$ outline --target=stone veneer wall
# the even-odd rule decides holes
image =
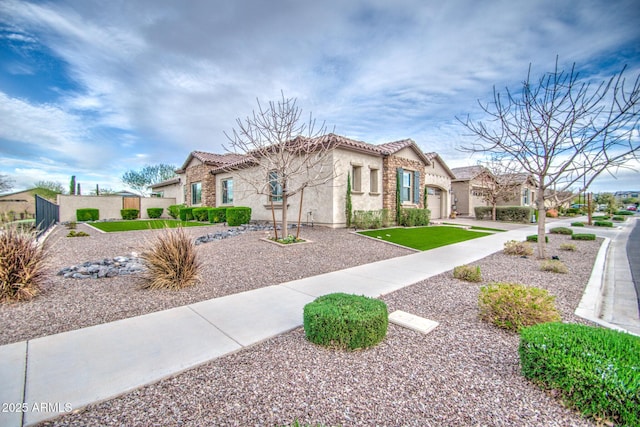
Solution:
[[[416,207],[423,208],[423,201],[425,170],[425,166],[422,162],[395,156],[388,156],[383,159],[383,208],[387,209],[394,214],[396,210],[396,190],[397,168],[402,168],[407,170],[420,171],[420,196]]]
[[[203,206],[207,206],[216,207],[216,181],[215,176],[210,173],[211,167],[203,163],[187,167],[186,170],[186,198],[185,203],[190,206],[191,204],[191,183],[201,182],[202,195],[201,204]]]

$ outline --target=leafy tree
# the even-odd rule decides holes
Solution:
[[[71,175],[69,193],[71,195],[76,195],[76,177],[74,174],[72,177]]]
[[[48,181],[42,180],[35,183],[34,186],[36,188],[49,190],[54,193],[57,194],[64,194],[65,190],[64,186],[62,183],[55,181]]]
[[[90,195],[95,196],[104,196],[117,194],[118,192],[108,187],[99,187],[97,184],[95,189],[90,192]]]
[[[145,165],[141,170],[130,170],[124,173],[121,179],[123,183],[127,185],[135,191],[142,195],[147,195],[148,193],[147,188],[151,185],[167,180],[175,176],[176,166],[167,164],[158,164],[154,165]]]
[[[506,202],[520,196],[517,192],[518,188],[518,184],[524,176],[518,172],[517,168],[506,163],[501,159],[494,158],[482,163],[481,161],[480,166],[485,170],[477,176],[483,189],[482,198],[488,205],[492,207],[492,220],[496,221],[497,205],[501,202]]]
[[[2,193],[8,191],[13,187],[13,183],[14,181],[7,176],[8,175],[0,174],[0,193]]]
[[[607,205],[607,211],[612,212],[616,210],[617,202],[615,196],[611,193],[599,193],[594,196],[594,202],[597,204],[602,204]]]
[[[519,93],[514,93],[506,87],[505,94],[500,93],[494,88],[492,101],[487,104],[480,103],[481,108],[488,117],[487,121],[458,120],[478,138],[478,142],[462,149],[469,152],[489,154],[519,164],[523,172],[530,174],[538,186],[536,202],[538,213],[538,258],[545,258],[545,197],[553,191],[564,192],[579,185],[581,193],[603,172],[617,167],[629,167],[629,160],[638,159],[639,146],[638,135],[640,92],[640,74],[635,78],[630,86],[625,84],[624,74],[626,67],[608,79],[596,85],[581,78],[574,65],[569,72],[560,71],[557,58],[555,69],[534,80],[531,76],[531,67]]]
[[[302,196],[304,189],[323,185],[335,176],[334,166],[331,162],[331,153],[336,143],[332,135],[323,135],[325,128],[324,124],[316,130],[315,121],[310,114],[308,122],[303,122],[301,118],[302,110],[298,107],[294,98],[286,98],[283,93],[279,101],[270,101],[267,106],[263,106],[258,99],[258,109],[253,111],[252,116],[236,120],[236,126],[231,134],[224,133],[230,142],[230,147],[227,151],[245,156],[247,164],[252,165],[260,171],[255,174],[240,174],[238,178],[248,184],[256,193],[268,196],[272,206],[272,215],[275,220],[274,202],[281,208],[281,226],[286,238],[288,222],[287,215],[289,198],[301,193],[300,207],[302,207]]]

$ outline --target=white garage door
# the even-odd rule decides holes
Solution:
[[[430,208],[431,214],[431,219],[442,219],[441,206],[441,191],[439,188],[431,187],[427,187],[427,206],[429,210]]]

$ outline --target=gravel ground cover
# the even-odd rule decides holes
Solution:
[[[440,322],[440,327],[425,335],[390,324],[387,336],[381,344],[368,350],[352,352],[333,351],[311,344],[300,328],[170,378],[43,424],[50,426],[121,426],[288,425],[296,419],[302,423],[353,426],[596,426],[594,422],[563,406],[553,392],[545,392],[521,377],[517,350],[519,339],[517,334],[498,329],[478,320],[477,299],[480,286],[491,281],[513,281],[547,289],[558,298],[556,303],[564,322],[587,323],[573,314],[588,280],[601,240],[576,242],[577,252],[558,251],[559,244],[570,240],[565,236],[550,236],[548,256],[557,255],[570,267],[567,275],[539,271],[539,261],[533,257],[519,258],[497,253],[474,263],[482,268],[483,283],[474,284],[457,280],[448,272],[384,296],[390,312],[399,309]]]
[[[323,227],[306,227],[301,230],[301,236],[314,242],[310,244],[281,247],[258,239],[266,236],[266,232],[252,232],[222,240],[196,246],[196,251],[202,263],[202,282],[198,285],[181,291],[140,289],[140,278],[135,275],[83,280],[57,276],[56,273],[64,267],[143,251],[162,230],[133,231],[118,233],[104,233],[80,223],[77,230],[89,233],[89,237],[66,237],[69,230],[59,225],[45,241],[49,254],[46,283],[41,294],[31,301],[8,305],[0,305],[0,345],[90,326],[193,303],[214,298],[408,254],[413,251],[353,235],[346,230],[334,230]],[[228,228],[222,225],[185,228],[185,233],[194,238]]]

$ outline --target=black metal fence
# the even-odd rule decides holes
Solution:
[[[36,221],[37,237],[39,237],[54,224],[59,221],[59,206],[54,203],[37,195],[35,196],[36,202]]]

